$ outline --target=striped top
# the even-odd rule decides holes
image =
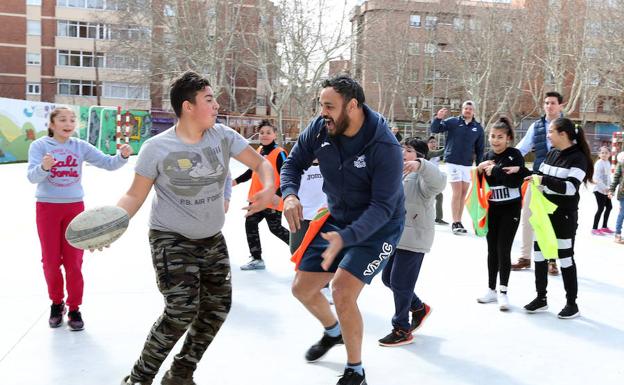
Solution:
[[[552,202],[558,205],[560,209],[573,211],[578,210],[579,197],[579,188],[585,177],[589,165],[584,155],[578,146],[575,144],[570,147],[562,151],[553,148],[548,154],[544,162],[540,165],[539,174],[543,176],[542,183],[544,187],[543,191],[546,197]]]

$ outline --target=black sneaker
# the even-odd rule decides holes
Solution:
[[[58,328],[62,324],[63,316],[66,311],[65,303],[61,302],[60,304],[52,304],[51,307],[49,321],[49,326],[52,328]]]
[[[383,338],[378,340],[379,345],[383,346],[388,347],[400,346],[410,344],[413,342],[413,335],[408,331],[396,328],[395,328],[388,335]]]
[[[580,312],[577,305],[575,304],[566,304],[566,306],[559,312],[558,317],[558,318],[563,319],[569,319],[578,317],[580,314]]]
[[[450,224],[442,219],[435,219],[435,223],[439,225],[447,225]]]
[[[426,318],[430,315],[431,311],[432,311],[429,305],[423,303],[423,306],[421,308],[411,312],[412,314],[412,318],[411,322],[410,331],[411,332],[415,331],[422,326],[422,324]]]
[[[352,369],[350,368],[346,368],[342,376],[336,385],[367,385],[365,378],[365,371],[363,375],[361,375]]]
[[[80,311],[76,310],[75,310],[68,312],[68,325],[71,331],[79,331],[84,329],[84,323],[82,319]]]
[[[530,313],[534,313],[544,311],[548,309],[547,300],[545,297],[540,297],[538,296],[532,301],[528,304],[524,306],[525,310]]]
[[[458,235],[462,235],[467,233],[466,229],[463,226],[460,222],[456,222],[452,224],[452,230],[453,234]]]
[[[330,349],[336,345],[340,344],[344,344],[342,337],[342,334],[336,337],[332,337],[326,334],[324,334],[322,338],[315,344],[310,347],[306,352],[305,357],[308,362],[314,362],[318,360],[324,356]]]

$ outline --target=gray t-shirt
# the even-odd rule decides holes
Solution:
[[[137,174],[153,179],[156,193],[153,200],[149,224],[151,229],[174,232],[191,239],[199,239],[213,236],[221,230],[225,219],[223,198],[225,181],[228,173],[230,157],[240,154],[248,145],[247,141],[235,131],[225,125],[218,124],[206,131],[201,141],[195,144],[185,144],[176,135],[175,126],[160,134],[147,140],[141,147],[135,170]]]

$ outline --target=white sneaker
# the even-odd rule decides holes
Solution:
[[[497,294],[495,290],[488,289],[488,291],[482,296],[478,298],[477,297],[477,302],[482,303],[487,303],[496,302],[497,300]]]
[[[246,270],[244,271],[251,270],[264,270],[265,268],[265,264],[263,260],[261,259],[254,259],[252,258],[249,262],[241,266],[240,267],[241,270]]]
[[[498,293],[497,297],[497,301],[499,305],[499,309],[502,311],[506,311],[509,310],[509,302],[507,294],[503,293]]]
[[[321,289],[321,292],[325,297],[328,301],[330,305],[334,305],[333,299],[332,297],[332,293],[329,287],[325,287]]]

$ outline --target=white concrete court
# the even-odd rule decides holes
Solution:
[[[520,308],[534,297],[533,271],[512,272],[509,294],[513,310],[502,314],[495,305],[480,305],[474,299],[486,289],[486,242],[474,236],[456,237],[448,227],[438,227],[433,251],[426,256],[416,291],[434,310],[412,345],[398,348],[381,348],[376,340],[389,332],[393,306],[391,294],[378,277],[363,293],[360,303],[365,322],[364,361],[369,385],[478,385],[485,384],[518,385],[541,384],[556,385],[622,385],[624,379],[624,246],[614,244],[611,238],[589,236],[595,203],[590,191],[583,188],[580,226],[576,245],[579,276],[579,305],[583,316],[573,320],[560,320],[555,317],[565,302],[561,277],[549,279],[549,313],[526,315]],[[138,356],[148,330],[162,310],[162,299],[156,288],[146,236],[149,201],[136,216],[126,234],[108,250],[84,256],[85,295],[82,310],[86,328],[81,332],[70,332],[64,327],[52,330],[48,326],[49,304],[40,262],[40,251],[34,219],[34,187],[26,180],[26,164],[0,165],[1,188],[0,317],[0,385],[117,385]],[[261,228],[267,271],[243,273],[238,267],[248,260],[241,208],[249,185],[236,186],[224,231],[229,247],[233,270],[234,303],[230,316],[201,362],[195,378],[198,385],[286,384],[335,385],[346,358],[343,347],[334,349],[319,364],[304,363],[303,352],[322,335],[319,325],[289,293],[293,270],[287,246],[271,235],[263,223]],[[86,207],[115,203],[131,183],[134,158],[127,167],[113,173],[85,166]],[[231,168],[235,177],[244,169],[236,161]],[[449,212],[450,189],[445,191],[446,220]],[[618,209],[616,203],[610,222],[613,228]],[[168,367],[168,359],[160,374]],[[519,254],[515,245],[513,256]]]

